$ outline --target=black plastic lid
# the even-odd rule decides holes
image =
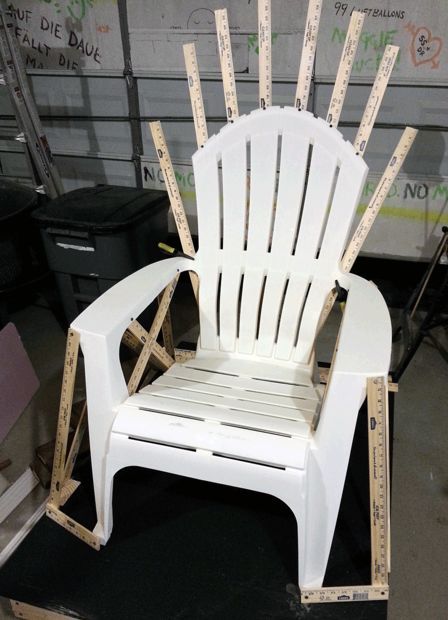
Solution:
[[[95,187],[77,189],[49,202],[43,207],[36,210],[33,214],[40,227],[55,226],[61,226],[65,228],[80,229],[98,233],[104,233],[128,227],[137,221],[155,215],[154,211],[168,206],[168,194],[164,191],[133,188],[129,187],[106,185],[100,185]]]
[[[4,222],[6,220],[19,215],[21,213],[34,207],[37,203],[38,197],[36,193],[33,189],[24,186],[7,180],[0,180],[0,222]]]

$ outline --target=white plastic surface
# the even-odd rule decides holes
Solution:
[[[289,505],[297,520],[300,587],[321,587],[338,512],[357,414],[365,396],[367,376],[387,376],[391,344],[390,322],[384,301],[375,286],[338,268],[368,168],[337,130],[306,112],[272,107],[243,116],[211,138],[193,157],[198,205],[199,250],[194,260],[170,259],[147,267],[110,290],[75,321],[73,327],[79,331],[85,359],[93,474],[98,517],[96,532],[104,544],[111,534],[113,475],[122,467],[136,465],[273,494]],[[129,398],[118,362],[119,340],[128,323],[144,309],[179,271],[196,270],[200,281],[200,340],[196,357],[182,364],[177,363],[151,385]],[[335,362],[323,403],[321,387],[313,384],[311,363],[315,334],[322,306],[336,279],[349,291]]]

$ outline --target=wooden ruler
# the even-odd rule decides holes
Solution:
[[[333,127],[337,127],[340,117],[347,89],[358,44],[364,21],[365,15],[363,12],[353,11],[350,21],[339,66],[335,83],[326,120]]]
[[[100,542],[98,537],[89,530],[76,521],[72,519],[60,510],[51,504],[47,504],[46,513],[47,516],[84,542],[96,550],[100,550]]]
[[[367,388],[368,408],[369,469],[370,489],[370,502],[371,506],[370,517],[371,529],[372,585],[386,585],[388,581],[389,555],[389,538],[388,529],[389,513],[388,502],[389,498],[388,467],[388,417],[387,412],[388,406],[387,387],[383,377],[368,378]]]
[[[139,356],[128,384],[128,391],[130,395],[135,393],[139,385],[147,366],[154,344],[159,333],[177,284],[179,277],[179,273],[167,287],[166,287],[161,299],[152,325],[148,333],[146,341]]]
[[[341,267],[342,271],[346,272],[350,271],[355,261],[392,186],[416,137],[418,130],[410,127],[406,127],[394,152],[359,223],[345,252],[341,262]],[[332,291],[328,296],[325,303],[320,317],[317,331],[319,332],[329,315],[336,299],[337,295],[336,291]]]
[[[384,600],[388,599],[389,589],[388,583],[389,561],[389,485],[388,420],[387,410],[388,406],[387,386],[384,377],[367,378],[368,435],[369,455],[370,524],[371,530],[371,562],[372,584],[360,586],[329,587],[301,589],[301,603],[315,603]]]
[[[64,480],[66,454],[74,390],[79,349],[80,334],[72,329],[68,331],[61,392],[55,447],[49,501],[54,506],[60,506],[60,497]]]
[[[388,600],[389,586],[378,586],[368,585],[366,586],[330,587],[311,589],[303,589],[301,592],[301,604],[322,603],[349,602],[349,601],[358,602],[373,600]]]
[[[160,121],[149,122],[149,125],[152,136],[167,189],[172,210],[180,240],[183,252],[189,256],[194,257],[195,250],[179,189],[176,181],[175,174],[163,131]],[[196,300],[198,299],[198,280],[195,273],[190,272],[190,276]]]
[[[162,334],[165,351],[174,359],[174,345],[172,325],[170,308],[168,307],[166,310],[165,317],[162,324]],[[163,300],[163,294],[158,296],[158,303],[160,304]]]
[[[198,148],[203,147],[208,138],[206,119],[204,107],[198,66],[196,52],[194,43],[187,43],[183,47],[185,63],[187,74],[189,91]]]
[[[99,538],[86,528],[60,511],[61,497],[64,487],[66,471],[71,473],[72,468],[69,460],[66,470],[66,454],[76,374],[80,338],[79,333],[70,328],[68,332],[59,412],[50,494],[46,509],[46,515],[98,551],[100,547]]]
[[[346,272],[350,271],[373,224],[402,166],[417,135],[418,130],[410,127],[406,127],[392,156],[377,186],[343,257],[341,265],[343,271]]]
[[[228,122],[232,122],[239,116],[236,92],[236,86],[232,53],[229,26],[228,22],[227,9],[220,9],[215,11],[215,15],[218,43],[218,49],[220,61],[224,92],[226,112]]]
[[[299,110],[306,110],[310,92],[317,41],[317,37],[322,6],[322,0],[309,0],[303,44],[300,62],[295,100],[295,107]]]
[[[15,617],[25,620],[67,620],[79,618],[79,615],[74,616],[70,615],[70,616],[24,603],[16,600],[10,600],[12,610]]]
[[[399,46],[387,45],[367,103],[364,112],[354,143],[354,147],[359,154],[363,156],[379,110],[390,77],[399,51]]]
[[[258,37],[259,59],[259,102],[260,108],[265,109],[272,104],[272,69],[271,46],[271,0],[258,0]]]

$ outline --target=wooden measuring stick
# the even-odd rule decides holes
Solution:
[[[294,106],[299,110],[306,110],[310,93],[314,62],[316,50],[317,38],[322,6],[322,0],[309,0],[307,16],[300,62]]]
[[[369,467],[371,516],[370,514],[371,527],[372,585],[387,585],[388,577],[389,556],[388,545],[389,541],[388,526],[389,513],[388,508],[389,487],[388,480],[388,433],[387,424],[388,418],[387,414],[388,402],[385,380],[381,377],[368,378],[367,388],[368,410]]]
[[[70,449],[66,462],[64,473],[64,486],[71,477],[76,460],[86,427],[87,427],[87,402],[85,402],[81,411],[80,417],[77,425]]]
[[[359,155],[364,156],[367,144],[375,122],[384,95],[399,51],[399,46],[387,45],[378,71],[366,105],[362,119],[354,142],[354,146]]]
[[[47,516],[63,527],[68,531],[96,550],[100,550],[100,544],[99,537],[79,523],[69,517],[56,507],[51,504],[47,504],[46,512]]]
[[[232,122],[239,116],[236,92],[236,86],[232,53],[230,35],[230,31],[228,21],[227,9],[220,9],[215,11],[215,15],[218,43],[218,49],[223,83],[226,112],[228,122]]]
[[[24,619],[25,620],[74,620],[75,616],[69,615],[71,616],[49,610],[11,599],[10,601],[12,610],[15,617]]]
[[[172,325],[170,308],[168,306],[162,325],[162,334],[165,351],[172,357],[174,358],[174,346]],[[159,306],[161,302],[163,295],[159,295],[158,300]]]
[[[348,602],[350,601],[359,602],[373,600],[388,600],[389,586],[384,586],[367,585],[363,586],[327,587],[311,589],[303,589],[301,592],[301,604],[322,603]]]
[[[175,174],[163,131],[160,121],[149,122],[149,125],[152,136],[167,189],[172,210],[180,240],[183,252],[192,258],[195,254],[195,250],[179,189],[176,181]],[[190,276],[196,300],[198,300],[198,279],[195,273],[190,272]]]
[[[60,504],[60,497],[64,480],[66,451],[69,431],[72,406],[79,349],[80,334],[71,328],[68,330],[62,384],[55,447],[49,501],[48,503],[57,508]]]
[[[317,603],[380,600],[388,599],[389,590],[388,581],[389,553],[389,520],[388,501],[389,495],[388,426],[387,409],[388,405],[386,383],[383,377],[367,378],[369,467],[370,513],[372,569],[372,584],[359,586],[329,587],[302,589],[301,594],[301,603]]]
[[[326,120],[333,127],[337,127],[342,110],[357,48],[364,21],[365,15],[363,12],[353,11],[350,21],[336,78]]]
[[[146,369],[155,341],[160,331],[165,315],[170,303],[176,287],[179,277],[179,273],[165,289],[152,325],[148,333],[147,339],[143,347],[128,384],[128,391],[130,395],[135,393]]]
[[[138,321],[134,320],[127,329],[122,339],[122,343],[127,346],[136,353],[140,354],[142,347],[147,339],[148,333]],[[158,343],[154,343],[154,347],[150,359],[150,363],[160,370],[166,371],[174,363],[174,359]]]
[[[271,37],[271,0],[258,0],[258,37],[259,59],[259,104],[262,109],[272,105],[272,74]]]
[[[393,184],[416,137],[418,130],[410,127],[406,127],[392,156],[360,221],[344,254],[341,264],[342,271],[346,272],[350,271],[384,202]],[[336,299],[337,295],[336,291],[332,291],[328,296],[325,303],[320,317],[317,331],[319,332],[329,315]]]
[[[187,74],[190,98],[192,109],[198,148],[203,147],[208,138],[207,126],[202,94],[198,65],[195,47],[195,43],[188,43],[183,46],[185,63]]]
[[[416,137],[418,130],[410,127],[406,127],[390,160],[383,174],[350,242],[344,254],[341,265],[343,271],[346,272],[350,271],[373,224],[403,164]]]

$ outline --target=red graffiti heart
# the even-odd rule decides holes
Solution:
[[[443,42],[441,38],[432,36],[430,30],[426,27],[420,27],[414,30],[411,46],[411,56],[414,66],[419,66],[426,63],[431,63],[431,68],[438,68],[440,61],[439,57],[443,46]]]

